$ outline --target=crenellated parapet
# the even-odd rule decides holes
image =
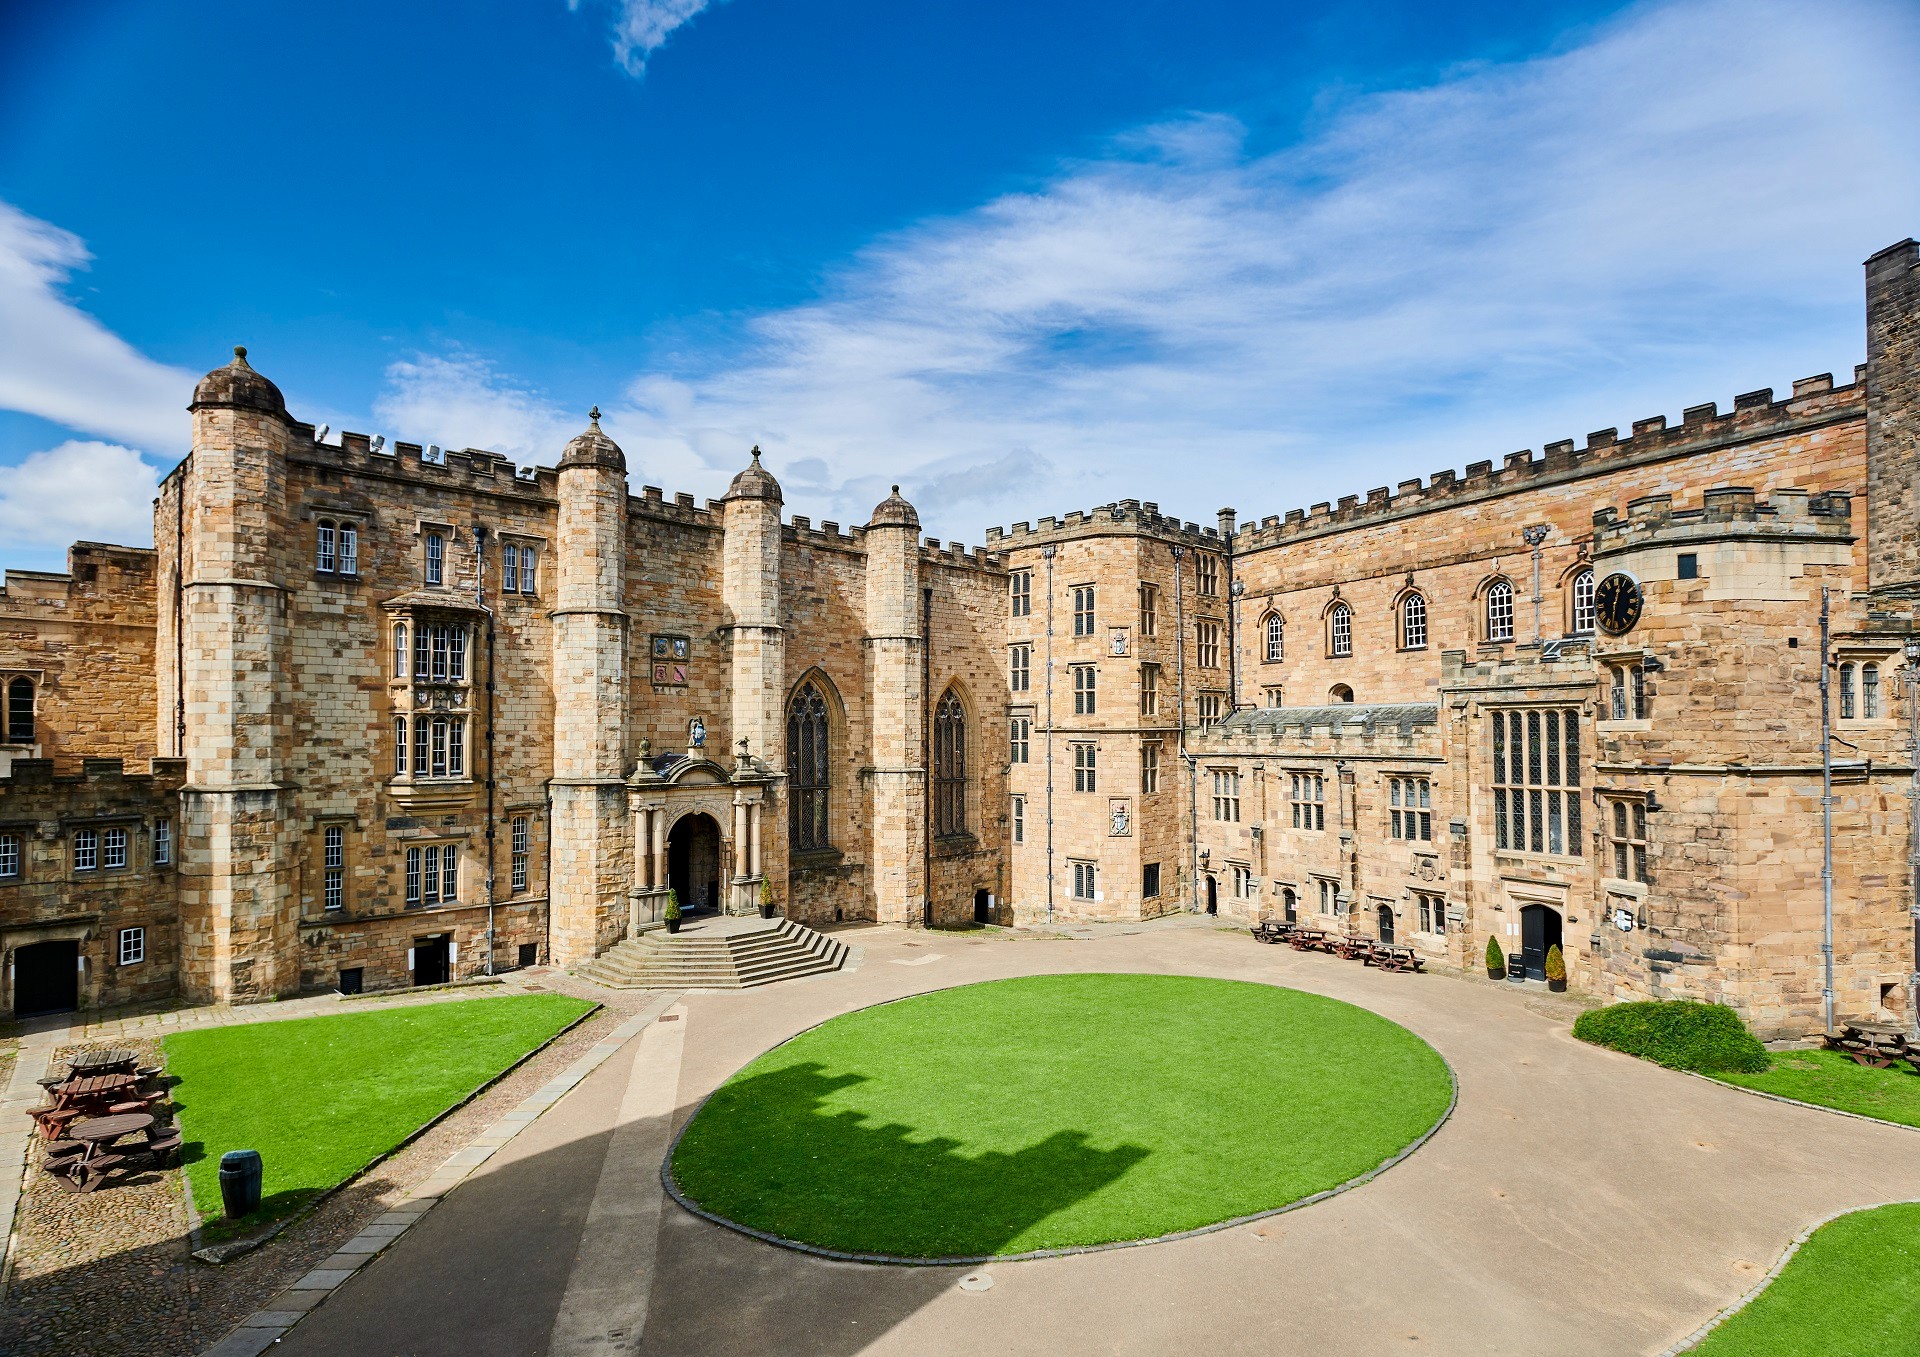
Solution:
[[[1595,558],[1599,558],[1652,545],[1706,544],[1741,539],[1792,539],[1847,544],[1854,540],[1852,497],[1844,492],[1810,493],[1803,489],[1779,488],[1764,502],[1749,487],[1725,486],[1705,490],[1700,507],[1676,510],[1669,492],[1643,496],[1629,502],[1623,514],[1609,505],[1593,512]]]
[[[1023,520],[1005,528],[989,528],[986,534],[989,551],[1024,550],[1066,540],[1109,534],[1142,535],[1182,545],[1220,549],[1226,545],[1217,529],[1162,514],[1156,502],[1124,499],[1086,511],[1074,510],[1061,517],[1043,516],[1034,524]]]
[[[1189,749],[1198,758],[1229,756],[1407,758],[1432,756],[1438,752],[1439,706],[1433,703],[1396,703],[1388,704],[1335,704],[1322,706],[1243,709],[1215,725],[1189,732]]]
[[[1235,535],[1234,547],[1241,552],[1310,539],[1362,525],[1386,523],[1437,509],[1458,507],[1518,492],[1700,453],[1728,445],[1805,432],[1836,421],[1861,418],[1866,406],[1865,365],[1858,365],[1851,384],[1835,387],[1831,373],[1794,381],[1790,398],[1776,401],[1770,387],[1736,396],[1732,411],[1721,413],[1715,401],[1687,408],[1676,426],[1663,415],[1635,421],[1624,439],[1615,427],[1590,432],[1580,448],[1570,439],[1548,443],[1539,456],[1527,449],[1508,454],[1497,467],[1491,459],[1470,463],[1463,474],[1444,468],[1427,478],[1402,481],[1396,488],[1378,487],[1363,496],[1350,495],[1249,523]]]

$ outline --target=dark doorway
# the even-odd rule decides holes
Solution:
[[[1562,945],[1562,921],[1559,913],[1547,905],[1525,905],[1521,910],[1522,957],[1528,979],[1544,980],[1546,953],[1552,946]]]
[[[1383,904],[1377,907],[1378,939],[1382,944],[1393,944],[1395,940],[1395,919],[1391,905]]]
[[[41,1014],[72,1011],[78,1008],[78,942],[69,940],[37,943],[17,948],[14,954],[14,1016],[20,1018]]]
[[[1284,921],[1289,922],[1297,922],[1297,899],[1296,892],[1290,888],[1285,888],[1283,892],[1283,899]]]
[[[668,839],[668,884],[677,894],[683,913],[714,911],[720,908],[721,838],[719,825],[709,814],[697,813],[682,817],[671,829]]]
[[[1217,915],[1218,909],[1218,887],[1217,878],[1209,875],[1207,879],[1206,898],[1206,913],[1210,915]]]
[[[974,923],[982,925],[990,924],[992,908],[990,892],[984,889],[976,890],[974,901]]]
[[[451,950],[448,934],[434,937],[416,939],[414,945],[413,984],[417,986],[449,983],[451,979]]]

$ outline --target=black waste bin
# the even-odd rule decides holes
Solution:
[[[239,1150],[223,1153],[218,1172],[224,1209],[227,1219],[237,1219],[256,1211],[261,1204],[263,1168],[260,1154],[253,1150]]]

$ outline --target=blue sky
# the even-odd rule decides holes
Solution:
[[[549,463],[597,402],[640,482],[715,495],[758,441],[797,512],[856,524],[895,480],[919,503],[930,535],[979,542],[984,526],[1138,495],[1197,519],[1226,504],[1259,516],[1827,371],[1844,377],[1863,355],[1859,261],[1919,228],[1920,8],[1907,0],[1694,0],[1638,5],[867,2],[858,0],[532,0],[471,6],[106,3],[0,7],[0,468],[0,565],[57,569],[72,538],[146,542],[153,479],[185,451],[191,381],[243,342],[303,419]]]

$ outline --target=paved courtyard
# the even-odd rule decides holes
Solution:
[[[757,991],[687,994],[492,1159],[285,1337],[276,1351],[300,1354],[740,1353],[1173,1352],[1636,1354],[1662,1352],[1749,1288],[1803,1226],[1835,1211],[1911,1195],[1920,1174],[1920,1134],[1769,1101],[1574,1042],[1566,1016],[1509,988],[1440,976],[1390,975],[1196,924],[1045,941],[862,929],[865,963],[857,971]],[[1293,1213],[1174,1243],[970,1269],[874,1267],[825,1261],[770,1246],[692,1217],[663,1198],[657,1172],[670,1135],[705,1094],[761,1050],[825,1018],[888,998],[971,981],[1053,971],[1154,971],[1268,980],[1360,1003],[1431,1040],[1459,1075],[1459,1106],[1437,1135],[1411,1159],[1366,1186]]]

